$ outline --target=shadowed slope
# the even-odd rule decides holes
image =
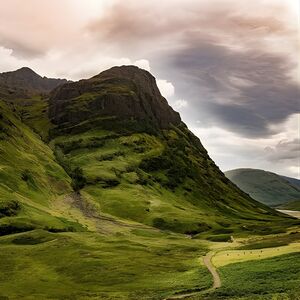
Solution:
[[[300,188],[297,184],[297,179],[292,180],[292,178],[288,178],[278,175],[274,173],[262,170],[254,169],[238,169],[225,172],[225,175],[241,189],[245,192],[249,194],[253,198],[267,205],[272,206],[277,206],[293,200],[297,200],[300,199]]]

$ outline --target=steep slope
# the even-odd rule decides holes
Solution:
[[[147,125],[154,128],[170,128],[171,124],[176,125],[180,124],[181,120],[179,114],[172,109],[161,95],[155,83],[155,78],[149,73],[132,66],[127,67],[115,67],[100,74],[88,80],[82,80],[78,82],[66,84],[54,91],[50,99],[50,106],[49,115],[53,123],[65,127],[75,125],[92,118],[114,118],[118,121],[133,121],[132,125],[141,120],[144,128]]]
[[[296,179],[292,180],[288,180],[284,177],[273,173],[262,170],[254,169],[238,169],[225,172],[225,175],[241,189],[245,192],[249,194],[252,198],[265,204],[271,206],[277,206],[284,203],[294,200],[300,199],[300,188],[295,183]]]
[[[51,202],[60,197],[71,192],[70,184],[71,180],[62,168],[56,163],[55,158],[50,148],[41,141],[40,137],[31,131],[9,108],[5,103],[0,100],[0,235],[29,230],[36,228],[42,228],[50,230],[68,230],[72,228],[76,228],[80,230],[82,226],[71,220],[69,221],[61,216],[53,214],[50,208]]]
[[[217,233],[222,230],[227,233],[237,230],[256,230],[261,231],[261,227],[252,222],[267,222],[279,218],[279,214],[265,206],[253,200],[229,181],[209,157],[198,138],[193,135],[161,95],[156,85],[155,78],[148,72],[132,66],[123,66],[110,69],[90,79],[60,86],[51,93],[49,115],[55,126],[51,131],[51,145],[60,161],[68,169],[79,168],[82,179],[79,188],[84,199],[92,199],[98,206],[101,211],[124,219],[136,221],[162,229],[167,229],[179,232],[195,234],[211,230]],[[229,228],[223,230],[224,226]]]
[[[62,79],[54,79],[40,76],[32,70],[26,67],[24,67],[15,71],[0,73],[0,99],[4,102],[9,105],[11,109],[18,115],[25,124],[29,126],[45,140],[48,138],[48,133],[51,127],[48,117],[48,93],[56,87],[69,81]]]

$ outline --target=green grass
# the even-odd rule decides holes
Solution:
[[[162,299],[168,295],[188,289],[207,289],[211,283],[210,275],[206,269],[198,263],[198,257],[205,253],[205,248],[202,244],[185,238],[172,236],[138,232],[128,235],[103,236],[95,233],[64,233],[56,234],[43,231],[34,231],[15,235],[0,238],[0,267],[2,271],[0,275],[0,296],[12,299],[44,299],[49,298],[64,299]]]
[[[257,261],[252,261],[227,265],[219,269],[223,285],[219,290],[214,293],[214,299],[238,299],[243,297],[247,297],[244,299],[271,299],[271,296],[274,295],[274,300],[277,294],[279,299],[298,299],[293,297],[300,294],[300,252],[297,252]]]
[[[299,233],[297,230],[293,231],[292,231],[288,234],[280,235],[268,236],[263,238],[263,239],[259,238],[255,238],[246,242],[245,245],[239,247],[239,249],[243,250],[260,249],[274,247],[278,247],[287,245],[295,241],[300,241],[300,232]]]
[[[191,144],[193,138],[185,128],[178,127],[173,130],[164,130],[163,135],[153,135],[145,133],[123,133],[105,130],[101,126],[92,130],[60,136],[52,140],[50,144],[53,150],[59,148],[69,169],[80,167],[86,180],[86,185],[80,192],[87,197],[91,197],[101,211],[119,218],[139,222],[162,229],[195,235],[200,234],[211,229],[210,236],[218,235],[218,230],[222,231],[223,224],[231,224],[227,231],[240,234],[252,232],[263,235],[282,231],[285,226],[294,221],[281,219],[276,225],[268,226],[263,225],[277,218],[271,210],[255,202],[246,202],[242,195],[223,178],[200,144]],[[223,239],[221,231],[219,236],[211,238],[219,240]]]
[[[45,228],[61,230],[65,227],[68,231],[75,224],[77,229],[83,227],[72,220],[65,220],[62,215],[60,219],[52,215],[50,206],[53,200],[71,191],[70,184],[71,180],[60,165],[56,162],[52,150],[42,141],[40,137],[16,117],[6,105],[0,102],[0,127],[4,129],[0,134],[0,207],[5,208],[8,203],[15,203],[19,208],[9,215],[6,213],[0,220],[0,234],[7,232],[14,232],[26,230],[33,228]]]

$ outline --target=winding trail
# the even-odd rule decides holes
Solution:
[[[219,275],[215,267],[213,266],[212,261],[213,253],[209,253],[203,258],[203,262],[211,274],[212,274],[213,278],[213,285],[211,289],[209,290],[213,290],[221,287],[221,280]]]
[[[214,254],[213,252],[209,252],[202,259],[204,264],[207,268],[213,277],[213,286],[210,288],[206,290],[198,291],[192,291],[181,294],[171,296],[165,299],[166,300],[179,299],[183,299],[190,296],[202,294],[206,293],[211,292],[216,289],[221,287],[221,280],[216,268],[213,266],[212,262],[212,258]]]

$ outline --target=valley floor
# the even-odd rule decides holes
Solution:
[[[9,235],[0,238],[0,299],[128,299],[132,300],[153,299],[187,299],[191,300],[238,299],[300,299],[300,230],[296,228],[287,233],[263,237],[241,238],[231,243],[217,243],[199,239],[192,239],[184,235],[164,232],[145,227],[139,228],[132,224],[122,226],[114,224],[114,233],[107,234],[89,232],[51,233],[41,230]]]

